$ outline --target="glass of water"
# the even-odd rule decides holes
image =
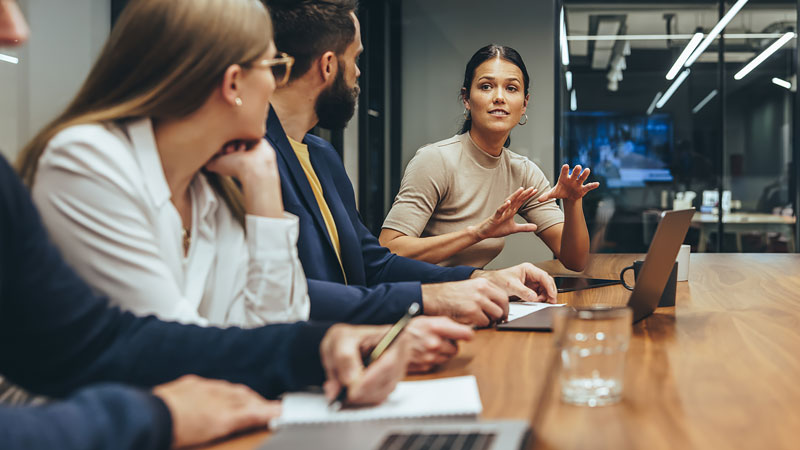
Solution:
[[[564,308],[556,314],[554,324],[554,334],[561,358],[560,382],[561,386],[561,398],[566,403],[593,407],[618,403],[622,397],[626,353],[629,345],[632,328],[632,310],[626,307],[594,306],[579,309]]]

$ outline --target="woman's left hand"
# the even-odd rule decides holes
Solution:
[[[264,217],[279,218],[283,217],[284,212],[281,192],[280,179],[275,151],[264,138],[257,142],[250,144],[238,141],[225,145],[215,157],[205,165],[206,170],[225,176],[235,177],[241,184],[246,214]]]
[[[278,176],[275,151],[264,138],[256,142],[248,143],[241,141],[233,141],[227,144],[205,165],[206,169],[224,176],[235,177],[244,183],[247,176]]]
[[[557,184],[549,191],[539,196],[539,201],[542,202],[553,199],[557,199],[578,200],[582,198],[590,191],[599,187],[599,183],[595,182],[584,185],[590,173],[590,168],[582,169],[581,165],[576,165],[570,174],[569,170],[569,166],[566,164],[562,166]]]

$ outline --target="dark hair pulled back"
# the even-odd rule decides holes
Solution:
[[[530,79],[528,72],[520,54],[514,49],[510,47],[496,44],[490,44],[476,51],[468,62],[466,66],[464,78],[460,95],[462,99],[468,100],[472,83],[474,78],[477,67],[488,60],[499,57],[517,66],[521,71],[523,75],[524,95],[527,96],[529,91]],[[471,129],[472,121],[471,116],[465,119],[459,132],[460,135],[467,132]],[[510,136],[503,145],[508,148],[510,144]]]

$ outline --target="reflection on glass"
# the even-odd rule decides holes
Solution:
[[[612,252],[646,252],[659,210],[692,206],[699,209],[686,240],[697,251],[779,252],[796,251],[793,235],[795,216],[791,198],[797,184],[792,175],[793,101],[796,89],[796,4],[763,4],[742,0],[721,4],[653,4],[649,2],[591,3],[565,0],[563,19],[570,63],[562,67],[560,139],[560,161],[591,167],[602,187],[584,200],[588,226],[603,234],[594,236],[593,250]],[[571,100],[580,96],[579,106]],[[719,221],[724,229],[720,237]]]
[[[668,162],[673,150],[672,118],[667,114],[645,115],[628,115],[600,112],[577,112],[565,114],[568,125],[570,146],[567,153],[570,165],[579,164],[584,167],[592,168],[594,175],[608,188],[642,188],[653,182],[669,182],[673,181]]]

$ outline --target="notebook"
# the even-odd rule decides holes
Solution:
[[[273,429],[296,425],[328,424],[337,423],[395,419],[412,419],[442,417],[476,417],[483,411],[476,380],[473,375],[429,380],[400,382],[386,401],[376,406],[335,410],[330,408],[323,394],[319,393],[291,393],[284,396],[281,416],[269,423]]]

